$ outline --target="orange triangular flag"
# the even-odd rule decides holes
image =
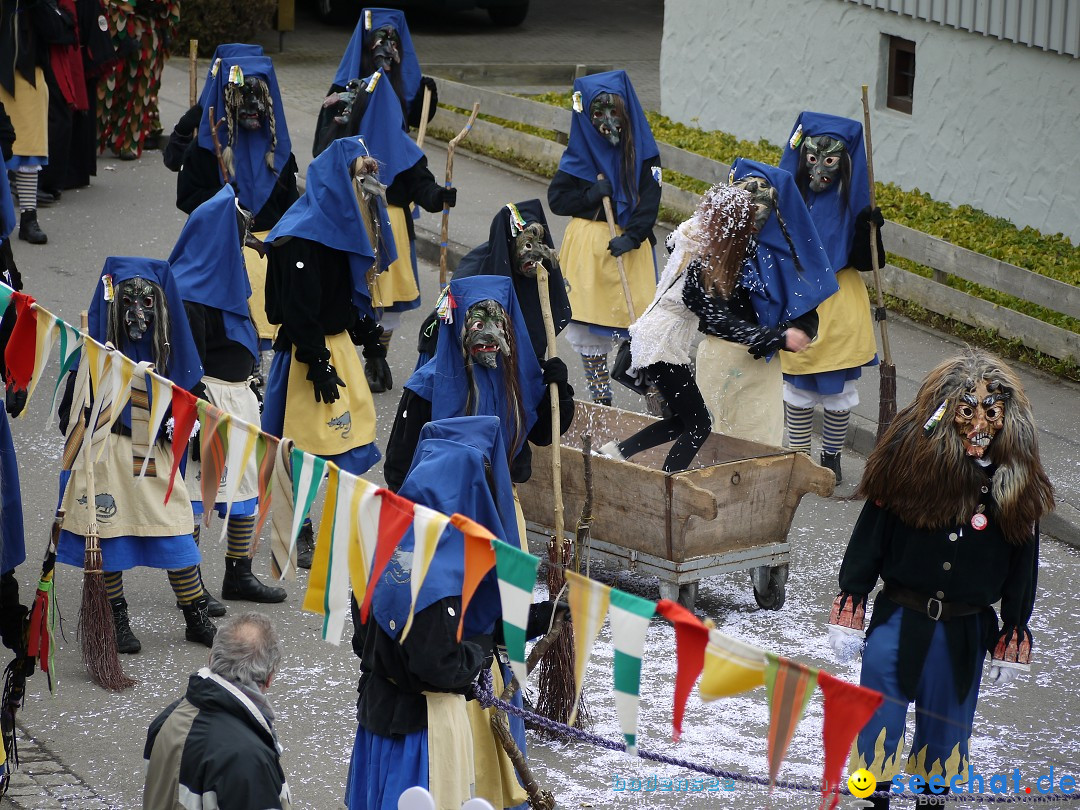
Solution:
[[[495,565],[495,552],[491,542],[496,539],[489,530],[469,518],[459,514],[453,514],[449,521],[464,534],[464,580],[462,590],[462,602],[456,639],[461,642],[464,628],[464,619],[468,605],[484,577]]]

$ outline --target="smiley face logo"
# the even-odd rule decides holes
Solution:
[[[848,787],[852,795],[858,798],[864,798],[873,793],[876,789],[877,783],[875,778],[866,768],[861,768],[850,774],[848,781]]]

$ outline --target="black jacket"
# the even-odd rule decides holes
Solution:
[[[553,214],[603,222],[607,219],[602,205],[590,203],[587,194],[595,182],[582,179],[559,170],[549,185],[548,194],[549,206]],[[653,176],[652,169],[660,166],[659,157],[643,162],[638,184],[638,202],[623,232],[633,238],[638,246],[647,239],[655,246],[656,240],[652,230],[657,220],[661,195],[661,186]]]
[[[235,684],[228,682],[204,668],[190,677],[186,695],[168,707],[150,724],[143,756],[147,767],[143,807],[211,806],[229,810],[288,810],[291,806],[290,793],[281,764],[278,743],[270,721],[253,701]]]

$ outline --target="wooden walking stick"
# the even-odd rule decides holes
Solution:
[[[629,284],[622,257],[617,255],[615,259],[627,305],[629,319],[632,324],[636,320],[636,316]],[[617,237],[615,220],[610,197],[603,196],[603,206],[610,233],[612,239]],[[602,173],[597,178],[599,182],[605,178]]]
[[[458,144],[466,137],[471,130],[479,110],[480,102],[476,101],[469,118],[464,128],[447,144],[447,163],[444,188],[452,188],[453,163],[454,153]],[[440,290],[448,284],[448,265],[447,261],[448,245],[448,234],[449,206],[444,204],[442,215],[440,246]]]
[[[218,128],[225,122],[225,118],[215,119],[215,110],[214,106],[209,106],[208,111],[211,138],[218,164],[224,183],[230,183],[229,173],[223,157],[223,153],[218,134]]]
[[[556,382],[549,385],[552,432],[551,452],[552,464],[552,480],[554,504],[554,542],[561,545],[564,541],[564,507],[562,493],[560,448],[561,442],[560,432],[561,420],[559,397],[559,387]],[[546,357],[550,359],[557,356],[556,334],[551,310],[549,292],[549,274],[543,263],[538,261],[536,276],[541,309],[545,330],[547,346]]]
[[[85,537],[84,570],[82,601],[78,625],[82,656],[88,673],[94,682],[110,691],[120,691],[135,685],[136,681],[126,676],[119,661],[114,622],[104,583],[103,564],[97,520],[95,466],[91,447],[95,425],[90,425],[83,438],[81,450],[85,467],[85,491],[87,514],[87,527]],[[90,384],[88,379],[81,407],[72,410],[72,419],[83,421],[83,411],[90,403]],[[83,311],[81,324],[84,335],[88,330],[88,315]],[[75,483],[73,476],[68,483],[69,487]],[[84,354],[83,362],[89,362]]]
[[[198,43],[198,39],[189,39],[189,107],[193,107],[197,103],[198,97],[197,59]]]
[[[876,301],[875,318],[879,323],[883,356],[879,366],[879,414],[877,439],[880,440],[896,415],[896,368],[893,364],[886,320],[887,312],[883,294],[877,247],[877,225],[871,220],[870,225],[870,248],[873,275],[876,289]],[[862,102],[864,114],[864,132],[868,175],[870,206],[872,210],[876,205],[869,104],[868,103],[868,87],[864,84],[862,88]]]
[[[416,145],[422,149],[425,139],[432,95],[430,87],[424,86],[421,116],[421,120],[418,129],[416,140]]]

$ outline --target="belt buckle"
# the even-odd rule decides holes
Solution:
[[[927,600],[926,611],[928,617],[935,621],[939,621],[941,617],[943,609],[943,602],[939,599],[932,597]],[[936,616],[933,611],[936,606]]]

